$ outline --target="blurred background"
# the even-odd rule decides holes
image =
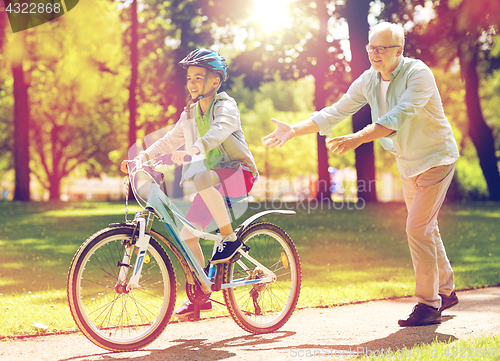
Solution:
[[[221,88],[238,102],[246,138],[262,176],[252,192],[251,199],[294,201],[317,199],[380,201],[402,201],[399,177],[393,155],[383,150],[378,142],[367,144],[343,156],[328,154],[324,136],[312,135],[296,139],[279,149],[266,149],[262,142],[263,137],[274,130],[271,117],[291,123],[308,118],[310,113],[338,100],[352,81],[370,66],[365,48],[370,27],[382,21],[401,23],[407,32],[405,56],[420,58],[432,68],[461,154],[448,196],[450,200],[500,200],[500,180],[498,163],[500,149],[500,2],[488,0],[393,1],[339,0],[136,0],[130,1],[82,0],[64,16],[25,31],[12,33],[5,6],[0,5],[0,157],[1,200],[104,200],[123,199],[125,192],[120,165],[130,147],[145,136],[176,122],[186,103],[185,71],[176,64],[195,48],[204,47],[219,51],[228,61],[230,79]],[[332,136],[351,133],[372,122],[368,108],[333,129]],[[182,190],[174,186],[173,195],[182,196]]]

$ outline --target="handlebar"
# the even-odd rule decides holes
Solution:
[[[137,163],[136,159],[128,161],[127,166],[129,173],[136,172],[142,170],[146,170],[144,171],[150,170],[154,171],[154,169],[159,167],[163,165],[173,165],[175,164],[172,159],[172,154],[163,154],[157,153],[155,158],[148,160],[140,165],[142,169],[137,169],[136,163]],[[183,159],[185,163],[192,161],[192,156],[186,154]]]
[[[155,160],[160,160],[165,165],[173,165],[174,163],[172,160],[172,154],[157,154],[157,157],[156,155]],[[185,155],[183,159],[185,163],[186,162],[191,162],[192,158],[190,155]]]
[[[162,172],[155,170],[162,166],[175,164],[172,160],[172,154],[163,154],[157,153],[155,158],[142,162],[136,159],[132,160],[127,163],[128,172],[129,174],[131,187],[135,197],[139,204],[143,201],[147,202],[139,195],[136,182],[136,175],[140,172],[144,173],[150,177],[156,184],[160,185],[163,179],[164,175]],[[189,162],[192,160],[192,156],[186,155],[184,157],[184,162]]]

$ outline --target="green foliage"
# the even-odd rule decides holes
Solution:
[[[271,121],[271,117],[291,124],[294,124],[309,117],[312,108],[311,99],[313,84],[309,81],[302,79],[298,81],[282,81],[277,79],[273,82],[263,84],[258,91],[250,91],[243,87],[242,77],[236,78],[230,94],[237,100],[241,115],[242,124],[246,140],[253,155],[260,173],[265,176],[273,178],[287,177],[291,178],[315,172],[316,156],[316,137],[311,135],[294,139],[281,148],[267,148],[261,139],[275,130],[275,126]],[[298,111],[287,110],[287,103],[289,107]],[[275,104],[279,104],[281,110],[278,110]],[[297,158],[303,161],[297,162]],[[293,157],[289,155],[293,153]]]
[[[458,0],[434,2],[432,6],[435,16],[428,21],[414,21],[416,7],[422,4],[390,1],[384,2],[386,6],[381,16],[390,21],[402,22],[409,30],[406,40],[405,52],[422,60],[431,66],[438,66],[448,71],[457,65],[457,60],[461,67],[461,75],[465,80],[464,89],[468,94],[468,98],[458,97],[465,99],[463,103],[455,103],[457,108],[463,108],[464,103],[468,108],[468,123],[473,132],[468,132],[459,126],[463,136],[460,141],[463,145],[465,137],[473,137],[475,146],[481,159],[481,164],[488,187],[489,197],[496,200],[500,199],[500,176],[498,170],[498,162],[494,160],[499,146],[492,146],[498,131],[491,132],[488,128],[493,123],[483,118],[483,113],[491,113],[487,110],[483,112],[485,101],[478,107],[474,100],[478,97],[477,78],[483,73],[488,73],[499,66],[498,51],[498,32],[500,28],[500,8],[497,3],[486,0]]]
[[[60,182],[72,172],[78,169],[80,175],[97,176],[104,171],[109,171],[111,165],[107,153],[122,146],[125,132],[119,113],[123,113],[125,78],[122,64],[123,58],[119,20],[113,4],[98,1],[80,4],[77,11],[72,11],[57,21],[27,31],[28,56],[25,60],[26,75],[30,80],[29,94],[30,110],[30,130],[31,157],[30,168],[42,185],[51,192],[51,197],[59,198]],[[8,40],[4,49],[6,60],[12,59],[14,55],[12,47],[16,40],[13,35]],[[8,105],[14,103],[9,99]]]
[[[497,151],[497,157],[500,161],[500,111],[498,105],[500,102],[500,70],[495,70],[491,75],[487,76],[482,80],[480,89],[481,103],[483,111],[483,115],[488,126],[492,128],[493,134],[496,142],[495,147]],[[500,49],[500,36],[497,36],[497,43],[496,47]]]
[[[342,22],[339,3],[329,1],[323,4],[299,0],[291,2],[291,16],[297,25],[274,32],[272,36],[264,31],[258,19],[253,18],[254,5],[242,6],[235,1],[146,0],[139,9],[139,69],[137,122],[140,137],[175,121],[185,102],[185,87],[184,74],[177,63],[188,51],[200,46],[217,48],[230,59],[231,83],[223,85],[239,103],[246,138],[262,173],[278,177],[293,177],[317,172],[316,139],[312,136],[296,139],[281,149],[266,149],[261,142],[262,137],[273,131],[272,117],[292,123],[305,119],[314,109],[315,83],[309,78],[323,72],[328,99],[336,99],[349,80],[348,64],[341,50],[335,27]],[[126,109],[129,70],[130,12],[128,7],[98,0],[87,4],[80,3],[78,8],[57,21],[28,31],[29,55],[25,67],[31,83],[30,98],[32,105],[32,170],[46,187],[58,179],[64,181],[65,174],[97,176],[102,172],[118,174],[118,162],[126,156],[128,115]],[[433,69],[441,92],[446,113],[450,120],[462,155],[470,158],[457,165],[457,180],[467,183],[455,189],[465,192],[462,198],[482,197],[482,176],[476,172],[475,152],[471,143],[466,140],[468,132],[463,87],[458,72]],[[11,168],[12,134],[12,78],[9,65],[0,70],[0,171]],[[498,150],[500,146],[500,116],[497,109],[500,77],[498,72],[482,80],[481,91],[483,110],[487,123],[493,128]],[[410,4],[386,2],[382,16],[399,13],[394,19],[412,19],[415,8],[421,1]],[[418,47],[423,52],[419,57],[442,54],[448,45],[420,42],[417,47],[412,40],[413,34],[409,34],[407,52],[413,55]],[[393,156],[382,149],[376,140],[375,145],[377,169],[398,174]],[[329,156],[329,165],[337,168],[354,167],[354,152],[341,156]],[[498,36],[489,30],[481,40],[495,57],[499,52]],[[333,129],[332,136],[352,133],[350,120],[346,120]],[[0,56],[0,62],[7,64],[13,47],[12,39],[8,38]],[[328,15],[329,19],[327,29],[319,29],[320,17]],[[426,32],[426,24],[420,24],[414,28],[415,33]],[[498,20],[491,16],[487,21],[497,26]],[[453,51],[449,58],[453,58],[457,48],[450,42]],[[493,62],[487,53],[482,62]],[[319,63],[326,59],[326,68],[321,68]],[[245,84],[259,88],[252,92]],[[447,66],[453,62],[446,57]],[[471,163],[474,169],[465,169]]]
[[[447,195],[448,199],[468,201],[474,200],[484,200],[488,199],[488,189],[481,169],[478,161],[476,157],[471,159],[471,158],[462,156],[458,159],[456,163],[455,175]]]
[[[459,148],[460,156],[457,162],[454,179],[448,193],[448,199],[469,201],[474,200],[484,200],[488,198],[488,190],[475,148],[468,135],[469,129],[465,99],[465,89],[459,71],[446,71],[440,68],[432,68],[440,92],[445,112],[451,125]],[[500,72],[496,72],[484,81],[481,93],[484,114],[494,133],[499,135],[500,129],[500,117],[496,113],[496,105],[500,99],[498,98]],[[497,135],[497,149],[500,149],[499,137]]]
[[[468,136],[468,126],[467,108],[465,102],[465,91],[464,84],[459,71],[458,66],[453,69],[447,71],[441,68],[436,67],[432,69],[441,97],[445,113],[452,127],[455,139],[459,148],[460,153],[462,154],[469,151],[466,147],[473,146],[471,143],[467,143],[466,140]]]
[[[275,130],[275,126],[271,122],[271,117],[288,123],[293,124],[308,117],[311,112],[292,113],[294,112],[280,112],[275,109],[271,99],[266,99],[256,102],[253,110],[241,115],[243,128],[245,132],[245,136],[258,167],[261,174],[271,178],[290,177],[290,178],[315,172],[316,154],[316,137],[312,135],[297,138],[281,147],[272,149],[265,147],[262,138]]]
[[[317,174],[317,143],[315,134],[296,138],[286,144],[281,148],[267,148],[262,141],[263,137],[273,132],[277,128],[270,120],[274,118],[290,124],[294,124],[309,117],[314,109],[312,104],[314,91],[314,82],[309,79],[304,79],[283,81],[276,78],[274,81],[262,84],[257,91],[251,91],[244,87],[242,77],[236,79],[230,93],[238,101],[238,105],[241,111],[241,118],[246,140],[253,154],[261,174],[274,178],[292,178],[303,175]],[[341,169],[347,167],[354,167],[354,153],[350,152],[341,156],[329,156],[329,165]],[[334,128],[330,137],[338,136],[352,133],[351,119],[347,119]]]
[[[4,69],[0,70],[0,152],[2,156],[0,159],[0,173],[13,167],[11,152],[14,146],[13,143],[13,129],[12,116],[10,110],[13,106],[12,89],[12,77],[5,82],[3,77],[7,75]],[[0,53],[0,60],[1,62],[3,57]]]

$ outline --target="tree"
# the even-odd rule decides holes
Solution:
[[[277,79],[276,81],[262,84],[253,94],[251,109],[247,109],[248,98],[245,104],[245,96],[238,92],[235,96],[241,111],[241,118],[245,132],[245,137],[261,174],[269,178],[273,178],[305,176],[317,171],[316,166],[310,160],[315,158],[316,154],[314,147],[316,140],[316,135],[305,136],[288,143],[284,147],[271,150],[263,145],[262,138],[273,131],[273,125],[268,119],[276,117],[290,124],[294,124],[310,115],[312,104],[312,95],[314,91],[314,85],[312,81],[304,79],[283,81]],[[235,88],[243,85],[241,79],[235,79]],[[293,151],[293,157],[289,156]]]
[[[291,4],[296,24],[305,24],[291,29],[281,29],[279,34],[264,34],[258,32],[258,25],[250,24],[246,26],[247,31],[253,30],[256,34],[250,41],[247,50],[234,59],[237,74],[246,74],[245,82],[248,87],[255,88],[263,81],[272,80],[276,71],[284,79],[296,79],[313,75],[315,80],[314,108],[318,110],[335,101],[347,88],[348,82],[358,76],[369,67],[365,50],[366,40],[368,32],[368,15],[370,7],[370,0],[349,1],[343,6],[334,1],[316,0],[318,1],[296,1]],[[359,186],[357,195],[367,201],[376,201],[376,190],[374,186],[375,170],[373,143],[360,146],[355,152]],[[325,137],[317,134],[317,155],[319,186],[318,199],[330,199],[328,164],[328,153],[325,143]],[[345,60],[338,40],[333,37],[333,25],[340,21],[342,15],[351,24],[349,34],[353,59],[349,64]],[[371,123],[370,109],[367,107],[355,115],[353,122],[354,132]],[[259,47],[252,47],[251,42],[259,41]],[[349,66],[352,72],[346,71]],[[363,184],[372,186],[366,188]]]
[[[15,183],[14,200],[25,201],[30,201],[30,196],[29,141],[29,120],[30,114],[28,98],[29,79],[29,74],[26,74],[24,69],[25,59],[27,52],[26,33],[11,34],[10,49],[10,55],[13,80],[14,114],[13,113],[14,129],[14,146],[13,146],[15,177]],[[5,33],[12,33],[7,28],[8,21],[6,12],[0,12],[0,50],[6,40]],[[22,18],[21,21],[26,22],[28,18]]]
[[[5,171],[13,168],[13,132],[13,115],[11,102],[12,98],[13,86],[7,83],[7,79],[11,78],[12,74],[12,68],[7,66],[0,70],[0,154],[2,154],[0,161],[0,175]],[[6,12],[0,12],[0,49],[2,49],[3,45],[6,40],[6,36],[8,23]],[[3,64],[7,64],[4,53],[0,53],[0,62]]]
[[[493,64],[497,63],[491,52],[493,48],[495,36],[500,30],[500,7],[497,1],[479,0],[459,0],[453,1],[444,0],[434,3],[435,17],[427,23],[414,22],[415,5],[422,6],[423,0],[411,5],[393,1],[385,1],[386,7],[383,14],[385,18],[394,21],[416,23],[408,37],[408,45],[405,49],[411,54],[417,56],[432,66],[440,65],[448,68],[455,58],[459,59],[462,75],[465,83],[467,111],[469,120],[469,135],[475,146],[479,160],[488,188],[490,200],[500,201],[500,176],[492,131],[486,123],[483,116],[479,98],[479,87],[478,64],[482,62]]]
[[[130,59],[131,71],[129,89],[129,98],[128,102],[129,114],[129,129],[128,133],[129,147],[131,147],[135,144],[137,139],[136,130],[136,119],[137,107],[136,90],[138,74],[138,29],[137,6],[137,0],[133,0],[130,9],[131,13],[130,40],[129,48],[130,52]]]
[[[15,183],[14,200],[23,201],[30,201],[30,175],[29,162],[30,158],[29,147],[29,142],[30,110],[28,98],[28,89],[29,85],[27,81],[28,74],[23,69],[24,60],[26,53],[26,33],[12,35],[16,38],[16,44],[14,45],[12,63],[12,70],[14,82],[14,155]]]
[[[119,115],[123,110],[123,100],[120,93],[123,77],[118,75],[121,66],[120,41],[121,31],[114,13],[109,11],[112,4],[100,2],[89,4],[81,4],[81,11],[69,13],[57,21],[44,25],[44,33],[37,28],[26,31],[27,52],[24,58],[28,66],[27,73],[31,79],[29,92],[32,118],[29,126],[31,141],[32,158],[30,164],[31,170],[43,186],[49,190],[51,199],[59,199],[61,181],[72,172],[77,170],[84,174],[94,176],[110,165],[109,153],[121,144],[119,133]],[[50,31],[51,36],[44,36]],[[100,48],[94,45],[100,43]]]
[[[331,1],[303,1],[299,0],[290,4],[293,10],[295,24],[303,24],[292,29],[282,29],[276,34],[268,34],[259,29],[259,24],[249,23],[246,28],[256,33],[253,39],[249,39],[246,51],[235,57],[233,62],[236,74],[245,74],[245,85],[254,89],[262,82],[273,80],[277,71],[282,79],[292,79],[296,80],[308,76],[314,76],[315,83],[314,107],[319,110],[346,90],[349,74],[345,71],[348,65],[341,50],[340,41],[332,36],[331,19],[335,19],[335,3]],[[317,156],[319,189],[317,197],[319,200],[330,199],[328,164],[328,153],[325,143],[325,137],[317,134]],[[256,47],[252,45],[257,39],[260,44]]]
[[[349,36],[352,59],[350,63],[352,79],[359,77],[370,65],[365,48],[369,31],[368,16],[370,9],[371,0],[347,0],[345,6],[343,13],[349,25]],[[355,149],[355,154],[358,188],[358,197],[367,202],[373,202],[377,201],[375,182],[375,160],[373,142],[363,144]],[[353,133],[360,130],[372,123],[370,107],[366,105],[352,116]]]

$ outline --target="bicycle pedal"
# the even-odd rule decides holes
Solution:
[[[217,264],[217,268],[215,277],[215,281],[213,285],[212,283],[211,289],[213,292],[217,292],[221,290],[221,286],[222,284],[225,267],[224,268],[224,263],[219,263],[221,264]]]
[[[236,253],[227,263],[231,264],[236,262],[237,261],[241,258],[241,254],[240,253]]]

